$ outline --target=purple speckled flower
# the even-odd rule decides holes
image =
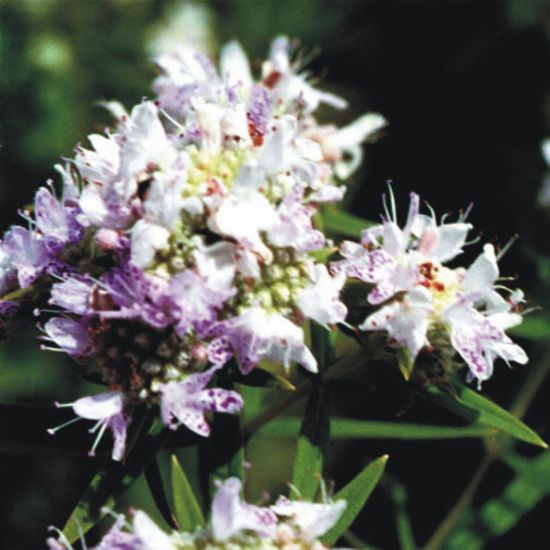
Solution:
[[[182,382],[175,381],[160,385],[159,390],[161,397],[161,412],[164,423],[172,429],[176,429],[179,425],[184,425],[194,432],[205,437],[209,435],[210,428],[204,417],[205,411],[220,412],[234,414],[238,412],[244,403],[241,396],[235,391],[218,388],[204,389],[218,369],[214,367],[203,373],[191,374]]]
[[[211,522],[212,533],[216,541],[225,541],[244,530],[251,530],[264,537],[270,538],[274,536],[277,523],[277,518],[274,512],[268,508],[264,508],[252,505],[242,501],[240,496],[242,484],[238,478],[230,478],[218,485],[218,489],[212,503]]]

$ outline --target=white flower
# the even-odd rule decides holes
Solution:
[[[226,336],[237,356],[242,371],[247,374],[261,359],[268,359],[281,364],[288,369],[292,360],[312,372],[317,372],[317,363],[313,355],[304,342],[303,330],[279,313],[268,313],[260,307],[256,306],[248,309],[237,317],[227,322],[228,330]]]
[[[454,259],[462,252],[471,226],[462,219],[455,223],[437,223],[435,219],[418,213],[419,198],[413,193],[406,225],[401,229],[395,220],[392,196],[392,215],[387,211],[384,223],[367,229],[362,233],[362,245],[347,242],[340,248],[345,260],[333,264],[333,270],[364,281],[372,287],[367,297],[370,304],[379,307],[366,318],[359,328],[366,331],[385,330],[398,345],[406,347],[414,360],[422,348],[431,344],[430,338],[442,333],[450,339],[450,343],[462,357],[470,369],[469,377],[484,381],[491,376],[495,357],[523,364],[528,360],[525,352],[506,335],[503,330],[520,322],[521,316],[512,310],[522,298],[516,294],[508,304],[497,291],[495,286],[499,272],[493,245],[486,244],[482,253],[468,269],[448,267],[444,264]]]
[[[271,508],[277,515],[281,516],[290,517],[298,527],[303,538],[308,542],[312,542],[328,532],[336,523],[344,512],[347,504],[345,500],[339,500],[335,502],[317,503],[298,501],[292,501],[285,497],[279,497],[276,503]]]
[[[347,314],[347,308],[340,300],[340,292],[345,282],[347,276],[342,272],[332,277],[325,266],[319,264],[314,267],[310,276],[311,280],[311,284],[300,290],[297,295],[296,302],[301,311],[306,317],[314,320],[323,325],[330,325],[344,322]]]

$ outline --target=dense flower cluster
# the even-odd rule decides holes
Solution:
[[[79,417],[95,421],[98,435],[91,454],[107,428],[115,438],[113,458],[122,459],[127,427],[136,406],[159,406],[164,423],[175,430],[180,424],[205,437],[209,432],[205,411],[236,413],[242,405],[242,398],[232,390],[208,387],[215,374],[234,358],[245,376],[264,358],[288,367],[292,361],[311,371],[317,371],[316,360],[304,341],[303,322],[309,319],[328,327],[345,320],[347,310],[339,296],[346,274],[331,274],[315,253],[326,246],[324,235],[312,223],[320,203],[340,200],[345,190],[340,181],[358,164],[361,143],[385,123],[380,115],[366,115],[345,129],[318,125],[312,114],[322,102],[341,109],[347,105],[341,98],[315,89],[292,61],[290,42],[280,37],[273,44],[259,81],[254,81],[246,56],[237,43],[230,43],[222,50],[220,72],[201,54],[186,47],[156,59],[162,72],[153,85],[159,100],[142,102],[128,113],[118,104],[107,105],[119,121],[112,130],[89,136],[90,148],[78,146],[74,160],[59,169],[64,183],[61,197],[45,186],[37,192],[32,211],[22,213],[29,226],[9,229],[0,247],[0,287],[3,293],[19,288],[46,297],[50,308],[36,311],[43,324],[44,349],[60,349],[85,365],[87,371],[109,387],[107,392],[68,403]]]
[[[468,269],[450,267],[446,265],[461,253],[472,225],[465,221],[465,214],[455,223],[438,222],[433,213],[430,217],[419,213],[419,197],[413,192],[405,227],[399,228],[392,197],[392,213],[387,210],[383,223],[363,230],[361,244],[345,241],[340,247],[344,260],[332,264],[333,272],[363,281],[369,288],[367,301],[374,309],[358,328],[364,331],[386,331],[396,345],[407,349],[414,361],[422,347],[435,348],[441,353],[449,345],[458,352],[469,368],[469,378],[482,382],[492,375],[494,358],[500,357],[507,362],[512,361],[522,364],[527,362],[526,353],[505,334],[505,330],[521,322],[519,308],[524,296],[520,290],[512,291],[496,285],[499,275],[497,259],[493,245],[485,244],[483,251]],[[497,290],[506,290],[506,299]]]
[[[329,548],[318,540],[334,526],[346,508],[346,501],[316,503],[301,501],[292,501],[285,497],[279,497],[275,504],[269,507],[260,507],[246,503],[240,498],[241,484],[239,478],[229,478],[220,484],[213,500],[209,524],[191,533],[174,531],[170,534],[164,533],[143,511],[134,511],[130,524],[123,515],[118,516],[114,525],[94,550],[200,550],[324,550]],[[69,550],[73,547],[62,536],[58,539],[49,538],[48,543],[51,550]]]

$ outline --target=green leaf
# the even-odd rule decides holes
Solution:
[[[546,448],[547,444],[530,428],[517,418],[481,394],[457,383],[454,387],[456,395],[442,390],[434,386],[427,388],[427,395],[433,400],[460,416],[477,424],[489,427],[512,436],[522,441]]]
[[[173,529],[177,529],[177,524],[170,508],[161,473],[157,460],[153,459],[146,468],[144,473],[147,484],[157,508],[159,512],[168,525]]]
[[[405,380],[409,380],[415,365],[414,361],[408,349],[401,347],[403,348],[398,348],[397,353],[398,366]]]
[[[430,425],[395,422],[373,421],[366,421],[354,419],[335,418],[331,420],[331,439],[385,439],[418,440],[455,439],[466,438],[482,438],[494,433],[494,430],[483,425],[475,424],[464,426],[446,426]],[[301,419],[294,417],[286,417],[273,420],[258,432],[262,435],[268,435],[272,437],[295,437],[299,430]]]
[[[180,531],[187,532],[192,532],[198,527],[202,527],[205,523],[201,509],[188,480],[176,456],[172,454],[171,463],[171,476],[175,514],[175,517]]]
[[[550,322],[547,316],[531,314],[525,317],[522,323],[507,330],[510,335],[535,341],[544,341],[550,339]]]
[[[97,523],[104,515],[104,507],[112,508],[121,497],[155,457],[166,441],[170,434],[158,418],[145,437],[135,445],[124,464],[111,462],[98,473],[93,478],[85,493],[71,514],[64,527],[63,532],[69,541],[71,543],[79,539],[81,533],[85,533]]]
[[[321,541],[328,546],[334,545],[339,538],[344,534],[351,525],[363,507],[379,481],[384,471],[388,459],[388,455],[383,455],[369,464],[366,468],[334,496],[334,501],[345,500],[347,505],[342,515],[334,527],[327,533],[321,537]]]
[[[340,210],[333,206],[326,206],[322,211],[322,216],[325,230],[347,237],[358,238],[360,237],[362,230],[374,224],[372,222],[361,218],[349,213]]]
[[[313,387],[311,391],[297,444],[296,453],[293,470],[292,483],[299,493],[294,496],[303,498],[305,500],[313,500],[318,490],[323,468],[323,459],[330,433],[330,419],[326,399],[321,388]]]

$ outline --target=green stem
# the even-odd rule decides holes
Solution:
[[[276,403],[251,421],[243,427],[242,432],[243,440],[248,441],[252,436],[256,432],[291,406],[299,401],[307,395],[310,388],[309,384],[304,384],[298,386],[287,398]]]

